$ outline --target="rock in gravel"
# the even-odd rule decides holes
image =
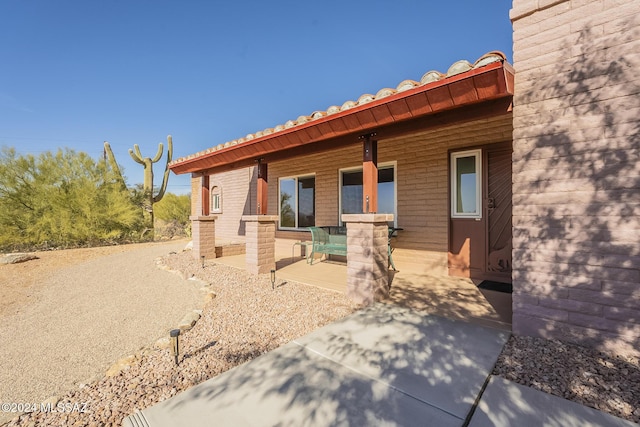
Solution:
[[[155,342],[154,347],[158,349],[164,349],[169,348],[170,344],[171,345],[169,337],[162,337]]]
[[[492,373],[512,381],[603,411],[618,417],[640,423],[640,391],[640,363],[637,358],[616,356],[600,352],[596,350],[555,340],[517,336],[512,336],[504,348]]]
[[[195,310],[186,314],[180,322],[179,321],[178,327],[181,331],[185,331],[191,329],[201,317],[201,311]]]
[[[31,253],[13,253],[11,254],[6,254],[0,257],[0,264],[13,264],[20,263],[39,258],[36,255]]]

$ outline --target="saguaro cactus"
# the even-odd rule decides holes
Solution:
[[[106,160],[113,171],[117,176],[121,186],[124,189],[126,189],[126,184],[124,178],[116,161],[113,153],[109,143],[106,141],[104,142],[104,146],[105,162]]]
[[[145,195],[145,201],[143,207],[147,223],[148,229],[152,231],[154,222],[153,208],[153,204],[159,202],[163,197],[167,186],[169,175],[169,170],[168,166],[172,159],[173,149],[171,134],[167,136],[168,143],[167,158],[162,183],[157,194],[154,195],[153,180],[154,176],[153,171],[153,163],[157,162],[161,159],[163,152],[163,144],[159,143],[157,154],[153,158],[147,157],[143,157],[137,144],[134,144],[134,149],[128,149],[129,153],[132,159],[143,166],[144,170],[144,181],[143,188]]]

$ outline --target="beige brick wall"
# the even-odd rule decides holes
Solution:
[[[245,224],[241,219],[242,215],[256,214],[256,179],[255,167],[251,167],[210,176],[210,188],[217,186],[221,188],[222,198],[222,212],[218,213],[211,210],[210,214],[217,217],[215,224],[215,234],[219,244],[244,243],[245,229]],[[192,215],[201,215],[201,177],[191,177],[192,194],[191,203]]]
[[[349,298],[360,304],[370,304],[386,297],[389,293],[388,252],[388,226],[385,218],[375,219],[376,214],[364,214],[360,215],[347,215],[351,217],[347,225],[347,282],[346,293]]]
[[[260,274],[269,273],[271,269],[275,269],[275,255],[274,251],[275,243],[275,231],[276,225],[274,216],[272,221],[265,217],[257,220],[257,216],[252,216],[252,219],[245,222],[246,232],[246,270],[254,274]]]
[[[638,354],[640,347],[640,163],[640,76],[640,3],[636,0],[514,0],[511,15],[514,31],[514,65],[516,72],[514,105],[513,270],[514,333],[564,339],[618,352]]]
[[[412,268],[423,273],[447,274],[447,262],[449,215],[449,150],[477,147],[511,140],[511,114],[500,117],[481,120],[426,132],[403,138],[381,142],[379,149],[379,156],[382,152],[386,158],[396,158],[398,163],[398,225],[404,229],[395,240],[396,250],[393,255],[396,265],[410,263]]]
[[[207,259],[211,259],[216,258],[216,246],[215,224],[212,217],[202,217],[194,216],[191,218],[192,222],[192,232],[193,248],[192,255],[199,261],[202,255]]]

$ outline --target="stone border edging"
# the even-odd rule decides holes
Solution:
[[[123,370],[129,367],[143,356],[155,350],[167,349],[170,345],[170,341],[167,335],[159,338],[152,344],[141,349],[132,355],[126,356],[118,360],[105,372],[104,376],[111,377],[115,376]],[[202,286],[198,289],[204,293],[202,308],[217,296],[211,289],[211,283],[206,282],[197,278],[193,274],[189,277],[181,271],[172,269],[162,262],[162,257],[155,258],[156,267],[162,270],[179,275],[185,280],[199,282]],[[193,309],[186,313],[175,328],[169,329],[180,329],[182,333],[193,328],[202,315],[203,309]]]

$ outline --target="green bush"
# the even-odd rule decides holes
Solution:
[[[84,246],[137,240],[143,225],[141,208],[134,202],[129,191],[123,187],[120,178],[102,161],[96,161],[87,154],[68,149],[59,149],[56,153],[46,152],[38,156],[16,154],[15,149],[3,147],[0,153],[0,249],[10,249]]]
[[[176,195],[172,193],[165,193],[162,199],[158,202],[154,204],[155,231],[156,237],[163,238],[170,238],[178,236],[190,236],[190,223],[189,218],[191,210],[191,201],[189,195]]]

